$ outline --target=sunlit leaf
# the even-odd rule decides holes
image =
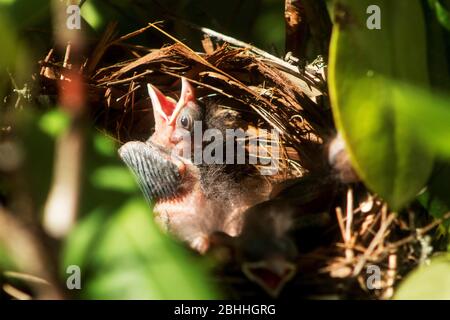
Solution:
[[[446,96],[435,93],[433,94],[419,87],[404,85],[400,86],[390,83],[396,90],[396,96],[399,103],[394,106],[400,115],[405,118],[410,127],[409,130],[414,131],[417,139],[421,143],[423,147],[416,150],[416,157],[420,157],[419,152],[423,152],[424,146],[441,157],[450,160],[450,96]]]
[[[42,131],[48,133],[51,137],[55,138],[61,134],[68,126],[70,121],[69,116],[65,113],[58,109],[54,109],[46,113],[40,118],[39,122],[39,126]]]
[[[388,201],[394,209],[398,209],[410,201],[425,184],[431,172],[433,162],[431,154],[418,143],[415,133],[402,113],[396,108],[400,104],[407,104],[412,101],[393,85],[408,83],[427,88],[429,83],[427,65],[425,27],[420,0],[400,0],[396,1],[380,0],[375,1],[369,0],[354,1],[348,0],[336,0],[335,5],[335,23],[331,42],[329,82],[331,102],[337,127],[347,142],[353,164],[361,177],[368,186]],[[377,5],[381,10],[381,29],[368,30],[366,22],[370,15],[365,12],[370,5]],[[411,51],[411,43],[415,44]]]
[[[448,254],[443,256],[432,258],[430,266],[423,266],[412,272],[407,277],[399,287],[395,295],[396,300],[450,300],[450,255]]]
[[[126,167],[122,166],[106,166],[99,168],[92,173],[91,178],[92,184],[100,188],[121,191],[126,192],[130,192],[139,190],[139,189],[134,178]]]
[[[104,21],[103,17],[93,2],[88,1],[83,4],[83,5],[81,9],[81,14],[82,16],[87,22],[92,27],[96,30],[98,30],[104,25]]]

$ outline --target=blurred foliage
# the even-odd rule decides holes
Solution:
[[[420,1],[380,1],[340,2],[343,6],[336,9],[336,14],[345,14],[349,20],[336,24],[332,42],[332,53],[330,61],[330,91],[333,102],[334,114],[338,128],[344,133],[356,167],[367,185],[386,199],[395,208],[399,208],[407,204],[425,185],[432,171],[432,159],[437,156],[449,157],[448,149],[449,145],[450,98],[430,91],[429,82],[430,75],[439,88],[445,87],[449,77],[444,38],[433,38],[428,44],[439,47],[433,49],[435,59],[429,60],[442,62],[429,69],[427,55],[427,40],[425,30],[424,15]],[[367,18],[366,7],[371,4],[377,4],[382,9],[382,30],[370,30],[364,26]],[[433,71],[437,69],[441,72],[438,79]],[[414,50],[409,50],[411,41],[415,43]],[[396,14],[402,12],[401,16]]]
[[[220,297],[209,278],[205,262],[180,246],[174,241],[161,233],[152,220],[151,210],[144,201],[133,177],[117,157],[117,144],[102,133],[87,131],[87,143],[85,152],[83,182],[78,221],[75,228],[63,243],[59,262],[61,283],[67,278],[66,270],[69,265],[79,265],[82,271],[82,290],[70,293],[79,298],[103,298],[112,299],[135,298],[168,299],[182,298],[195,299]],[[118,33],[123,34],[136,30],[150,22],[165,20],[165,29],[186,41],[196,49],[201,49],[198,34],[184,24],[183,20],[212,28],[266,49],[283,53],[284,35],[283,5],[279,1],[267,0],[218,2],[204,1],[107,1],[87,0],[82,9],[84,35],[88,40],[100,37],[108,22],[119,21]],[[3,48],[0,60],[2,90],[21,89],[30,79],[33,65],[47,53],[49,47],[53,46],[51,1],[3,0],[0,4],[0,39]],[[37,112],[36,107],[27,100],[23,100],[8,118],[20,140],[19,144],[25,153],[25,176],[32,199],[33,206],[40,215],[50,188],[54,162],[55,142],[67,129],[70,119],[56,107],[48,103],[39,107],[45,112]],[[161,46],[168,40],[155,32],[149,32],[132,41],[155,48]],[[7,253],[0,251],[2,269],[16,269],[9,262]],[[8,103],[13,105],[19,96],[8,94]],[[7,70],[11,72],[18,87],[11,83]],[[34,50],[24,50],[25,46]]]
[[[201,271],[199,263],[185,253],[167,238],[161,236],[148,212],[148,206],[139,196],[130,199],[120,206],[113,213],[101,207],[95,209],[87,215],[86,219],[81,220],[76,229],[68,239],[64,252],[63,266],[79,265],[84,272],[85,284],[80,293],[80,298],[115,299],[205,299],[218,297],[208,283],[205,270]]]
[[[428,186],[418,198],[434,217],[440,218],[450,209],[450,126],[450,76],[450,47],[449,0],[331,0],[326,2],[335,22],[330,57],[330,94],[337,127],[345,136],[356,168],[368,186],[381,195],[396,209],[408,204],[429,181]],[[153,222],[151,211],[143,199],[134,179],[116,155],[117,144],[102,133],[86,129],[86,145],[79,221],[67,239],[62,242],[59,263],[61,283],[67,278],[68,265],[80,265],[82,272],[82,290],[71,293],[78,298],[102,298],[111,299],[134,298],[168,299],[183,298],[195,299],[220,297],[209,276],[206,262],[186,250],[170,238],[162,234]],[[13,131],[26,155],[25,172],[36,213],[40,215],[50,187],[56,139],[67,129],[69,118],[52,104],[36,106],[23,99],[17,108],[13,107],[20,94],[11,89],[21,89],[30,80],[34,65],[54,46],[50,0],[0,0],[0,41],[2,48],[0,59],[0,116],[13,111],[7,123],[0,117],[0,127],[13,125]],[[118,21],[118,34],[122,35],[156,21],[164,20],[164,29],[197,50],[201,50],[200,33],[187,26],[185,21],[216,30],[281,56],[284,52],[284,4],[278,0],[241,0],[219,1],[197,0],[86,0],[82,8],[83,32],[88,41],[98,39],[109,22]],[[410,276],[400,288],[396,298],[449,298],[449,257],[434,258],[429,267],[421,267]],[[382,10],[382,30],[369,30],[365,27],[368,5],[378,4]],[[152,29],[131,41],[156,49],[169,41]],[[3,270],[16,269],[4,247],[0,243],[0,284]],[[11,191],[4,178],[0,177],[0,199]],[[448,222],[442,228],[442,234],[450,227]],[[8,73],[13,75],[14,85]]]
[[[61,253],[60,274],[63,284],[68,275],[65,270],[71,265],[80,266],[82,273],[82,290],[71,292],[79,298],[98,299],[200,299],[217,298],[218,294],[208,279],[208,272],[203,262],[174,241],[163,234],[154,223],[149,205],[145,202],[133,176],[117,157],[117,144],[104,134],[88,130],[85,163],[79,212],[80,216],[75,228],[64,242]],[[38,116],[29,111],[17,121],[19,130],[24,132],[23,137],[29,175],[31,179],[32,191],[38,207],[42,208],[47,194],[52,173],[52,158],[55,140],[67,129],[68,119],[61,111],[51,110]]]
[[[444,27],[449,31],[450,31],[450,1],[446,0],[444,1],[445,5],[443,4],[438,0],[428,0],[430,8],[435,12],[438,22]]]
[[[403,107],[413,109],[411,105],[416,99],[398,87],[404,83],[427,87],[429,83],[426,50],[425,24],[420,0],[377,1],[365,0],[356,2],[349,0],[339,2],[335,9],[335,15],[343,18],[335,24],[331,43],[330,72],[330,92],[335,120],[339,130],[344,134],[356,169],[367,185],[384,198],[397,210],[413,199],[429,178],[432,168],[432,155],[425,149],[418,146],[415,130],[409,124],[409,120],[398,108]],[[369,5],[379,5],[382,15],[382,30],[371,30],[366,27],[367,9]],[[410,50],[411,42],[415,43],[414,50]]]
[[[425,15],[427,23],[426,27],[427,29],[428,54],[429,74],[432,87],[443,92],[448,92],[450,89],[450,79],[449,75],[450,69],[450,62],[449,58],[450,46],[450,30],[446,30],[439,21],[435,11],[433,9],[433,4],[441,6],[439,1],[429,0],[429,6],[424,6]],[[446,0],[449,5],[450,9],[450,1]]]
[[[394,298],[397,300],[450,300],[450,254],[445,254],[443,255],[432,258],[430,262],[414,271],[410,273],[400,286],[397,291]]]
[[[448,195],[450,188],[450,163],[441,162],[436,165],[436,169],[431,178],[429,183],[429,187],[427,193],[432,196],[427,196],[428,204],[436,208],[429,210],[432,215],[436,218],[442,218],[443,214],[450,211],[450,198]],[[448,221],[446,226],[450,227],[450,221]]]
[[[436,218],[442,218],[450,209],[450,151],[450,95],[450,54],[450,36],[448,28],[448,2],[428,1],[428,7],[425,2],[408,0],[386,1],[341,1],[334,1],[333,16],[335,21],[330,51],[330,66],[329,83],[333,112],[338,129],[344,134],[354,166],[366,184],[388,201],[393,208],[399,209],[406,206],[417,196],[422,205]],[[448,299],[450,290],[449,261],[446,256],[432,259],[431,266],[418,268],[401,285],[396,295],[396,299]],[[370,30],[365,26],[369,14],[366,10],[369,5],[378,5],[381,10],[381,30]],[[436,234],[436,238],[449,233],[450,221],[445,221]]]

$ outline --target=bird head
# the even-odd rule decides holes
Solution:
[[[162,227],[191,245],[195,249],[203,253],[207,248],[209,235],[216,231],[222,231],[233,236],[238,234],[242,226],[241,214],[249,207],[265,199],[271,186],[259,175],[255,174],[256,170],[254,166],[249,164],[240,165],[235,161],[228,162],[226,150],[229,144],[227,129],[237,129],[245,127],[239,117],[239,113],[231,108],[222,105],[219,100],[208,100],[205,104],[197,99],[193,86],[183,77],[180,98],[176,101],[166,96],[150,83],[147,87],[153,108],[155,131],[146,142],[134,141],[128,142],[119,149],[119,155],[135,175],[145,196],[150,203],[155,204],[153,210],[155,218]],[[197,161],[198,150],[203,154],[208,150],[215,155],[226,155],[226,162],[218,162]],[[208,141],[207,132],[219,135]],[[233,152],[234,161],[238,156],[238,152]],[[232,137],[234,145],[238,138]],[[216,144],[210,149],[211,143]]]
[[[182,78],[181,94],[178,101],[166,96],[151,84],[147,85],[148,93],[152,102],[155,126],[154,132],[146,142],[132,141],[125,144],[119,149],[119,155],[135,175],[144,194],[149,201],[169,199],[178,194],[185,178],[190,161],[189,155],[192,147],[191,145],[194,122],[202,120],[202,108],[199,101],[195,99],[194,89],[186,79]]]
[[[156,145],[163,146],[167,149],[182,151],[179,147],[180,143],[184,143],[182,139],[193,133],[194,125],[196,121],[202,121],[202,108],[199,101],[195,97],[194,89],[188,81],[183,76],[182,81],[181,95],[179,99],[176,103],[173,99],[167,97],[163,94],[155,87],[150,84],[147,85],[149,95],[152,101],[155,124],[155,131],[149,140]]]

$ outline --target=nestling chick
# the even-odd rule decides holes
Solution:
[[[225,247],[230,249],[235,258],[241,266],[243,273],[252,281],[258,284],[272,297],[277,297],[283,288],[293,277],[297,271],[298,252],[308,250],[311,244],[307,242],[315,237],[310,234],[321,236],[319,230],[323,230],[331,222],[328,210],[332,200],[333,184],[331,180],[307,176],[305,177],[284,182],[272,195],[272,199],[258,204],[250,208],[243,214],[244,222],[241,234],[237,237],[230,237],[222,233],[215,233],[212,237],[212,242],[215,248]]]
[[[182,77],[182,86],[180,98],[177,102],[167,97],[156,88],[149,84],[148,92],[152,102],[155,121],[155,131],[146,142],[128,142],[119,149],[120,156],[135,174],[147,199],[155,205],[153,209],[157,222],[165,229],[187,243],[194,249],[202,253],[206,251],[209,245],[209,235],[217,230],[232,236],[239,234],[242,227],[242,213],[249,207],[265,199],[269,192],[269,187],[256,175],[240,174],[242,167],[224,164],[196,164],[194,160],[196,153],[203,150],[204,139],[197,140],[196,136],[218,124],[225,123],[229,126],[237,125],[229,121],[229,112],[217,104],[205,104],[196,99],[194,89],[186,79]]]

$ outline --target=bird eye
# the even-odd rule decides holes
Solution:
[[[182,128],[191,132],[194,126],[194,121],[199,120],[201,120],[201,113],[198,106],[194,105],[195,106],[187,106],[182,110],[181,111],[176,121],[176,125],[178,128]]]
[[[193,124],[193,120],[191,115],[187,114],[181,114],[177,120],[178,120],[178,127],[180,127],[190,131],[192,128]]]
[[[190,122],[188,117],[184,115],[181,118],[180,122],[183,127],[186,128],[189,126],[189,122]]]

